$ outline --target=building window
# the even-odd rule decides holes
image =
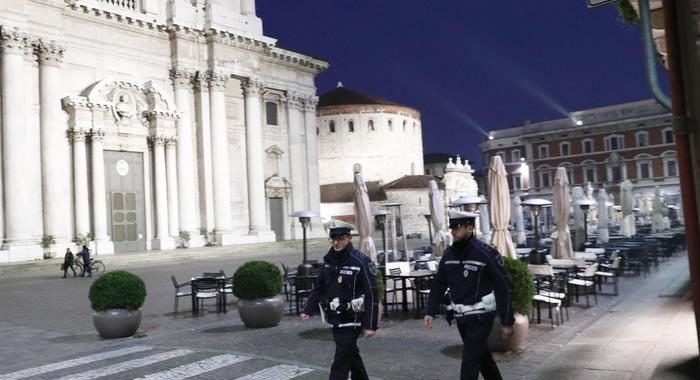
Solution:
[[[573,184],[574,182],[574,169],[571,167],[566,167],[566,171],[568,179],[569,184]]]
[[[651,178],[651,172],[650,163],[645,161],[646,162],[638,162],[637,167],[638,165],[638,179],[647,179]]]
[[[519,149],[515,150],[512,150],[511,153],[511,158],[512,162],[516,162],[520,161],[521,155],[521,153]]]
[[[648,132],[640,132],[636,133],[636,139],[637,147],[644,147],[649,145],[649,136]]]
[[[350,120],[348,123],[348,131],[350,132],[354,132],[354,121]]]
[[[540,187],[544,188],[549,187],[551,186],[550,175],[549,171],[544,171],[540,172]]]
[[[374,122],[373,120],[369,120],[368,123],[368,131],[374,131],[375,129]]]
[[[608,181],[617,183],[621,182],[625,180],[624,170],[620,164],[617,164],[613,165],[608,165],[607,170],[607,179]]]
[[[586,139],[582,141],[582,148],[583,153],[592,153],[593,151],[593,140],[591,139]]]
[[[273,125],[277,126],[278,124],[278,107],[276,103],[272,102],[265,102],[266,116],[266,124],[269,125]]]
[[[597,182],[596,174],[596,170],[594,164],[592,163],[584,163],[583,168],[583,182],[586,183],[588,182],[595,183]]]
[[[540,159],[548,158],[549,156],[549,150],[547,145],[540,145],[538,149]]]
[[[332,119],[329,123],[329,132],[331,133],[335,133],[336,129],[335,128],[335,123]]]
[[[614,135],[616,136],[609,136],[605,138],[605,149],[608,150],[616,150],[623,149],[624,147],[623,140],[622,136]]]
[[[667,128],[662,131],[663,135],[663,140],[665,144],[670,144],[674,143],[674,136],[672,128]]]
[[[560,144],[560,152],[561,156],[566,156],[570,155],[570,143],[568,142],[564,142]]]
[[[664,173],[665,177],[677,177],[678,175],[677,162],[675,158],[671,158],[669,159],[665,159],[664,168]]]
[[[522,189],[521,182],[521,175],[519,174],[513,174],[512,177],[512,186],[514,190],[518,190]]]
[[[506,162],[506,158],[505,153],[506,152],[500,151],[496,153],[496,155],[501,157],[502,162],[504,163]]]

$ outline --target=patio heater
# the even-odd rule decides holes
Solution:
[[[420,213],[417,215],[425,217],[426,220],[428,224],[429,236],[430,244],[431,248],[433,245],[432,226],[432,215],[429,211],[424,211]]]
[[[298,269],[298,273],[303,275],[307,275],[310,271],[311,265],[307,261],[307,239],[306,230],[310,223],[311,217],[317,217],[318,215],[312,211],[307,211],[303,210],[301,211],[296,211],[289,215],[292,217],[297,217],[302,227],[303,235],[303,259],[302,264],[299,265]]]
[[[478,209],[479,205],[488,203],[487,201],[477,196],[461,196],[456,199],[449,205],[452,207],[462,207],[464,211],[475,213]]]
[[[377,224],[380,228],[382,233],[383,251],[384,257],[384,262],[379,264],[386,264],[387,255],[388,255],[387,251],[386,228],[385,229],[387,214],[387,210],[377,210],[374,214],[375,220]]]
[[[585,250],[585,246],[587,239],[587,222],[588,210],[591,208],[589,207],[598,203],[593,200],[589,199],[581,199],[574,202],[574,205],[576,205],[580,207],[583,212],[584,216],[584,240],[583,240],[584,248]]]
[[[542,208],[548,206],[552,205],[551,201],[544,199],[534,198],[536,199],[528,199],[521,202],[522,207],[523,206],[529,207],[534,215],[534,228],[535,226],[534,235],[534,248],[537,249],[539,248],[539,242],[540,238],[539,235],[538,216]]]

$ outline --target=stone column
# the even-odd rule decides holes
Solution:
[[[291,211],[309,210],[307,200],[308,188],[306,174],[307,168],[305,146],[306,146],[303,107],[303,98],[294,92],[287,95],[286,103],[288,114],[289,142],[289,163],[290,179],[292,183],[292,188]],[[302,237],[302,229],[297,218],[293,218],[292,223],[293,227],[292,231],[294,240]]]
[[[39,78],[40,108],[40,136],[41,152],[44,234],[53,236],[59,245],[70,242],[68,219],[70,214],[70,188],[69,183],[70,177],[67,170],[67,165],[69,161],[69,151],[66,136],[67,125],[63,122],[63,112],[61,106],[61,78],[60,68],[63,58],[64,49],[53,41],[46,43],[42,42],[39,47],[39,61],[40,65]]]
[[[264,162],[265,158],[263,149],[262,132],[262,110],[261,95],[263,88],[263,83],[255,79],[247,79],[242,84],[244,93],[245,111],[246,137],[246,150],[247,176],[250,234],[273,233],[268,227],[266,221],[266,205],[264,181]]]
[[[208,72],[199,72],[195,82],[195,105],[197,116],[196,120],[197,128],[198,175],[200,211],[201,218],[200,219],[201,227],[206,231],[213,229],[215,225],[214,220],[214,204],[213,189],[212,166],[212,151],[210,113],[209,86],[209,81]]]
[[[107,217],[106,180],[104,160],[103,142],[105,135],[104,131],[100,130],[95,130],[91,133],[92,173],[93,227],[96,253],[103,254],[110,254],[114,253],[114,246],[107,233]]]
[[[318,97],[311,95],[304,98],[304,115],[306,135],[306,147],[307,179],[308,209],[320,215],[320,188],[317,147],[316,118],[316,106],[318,102]],[[312,218],[312,225],[310,233],[312,237],[321,237],[326,234],[320,222],[320,218]]]
[[[176,156],[176,146],[177,142],[175,138],[170,138],[165,143],[165,154],[167,178],[167,192],[168,204],[169,226],[169,232],[170,236],[175,237],[179,236],[179,226],[178,191],[178,178]]]
[[[149,138],[153,148],[154,178],[153,182],[155,189],[156,225],[155,234],[152,244],[153,249],[158,250],[170,249],[174,248],[173,239],[169,237],[168,224],[168,212],[167,179],[165,158],[164,145],[166,141],[165,137],[160,135]]]
[[[88,183],[86,151],[85,143],[86,137],[86,131],[82,129],[75,129],[71,131],[71,137],[73,145],[73,165],[74,187],[75,209],[75,231],[76,237],[81,234],[83,238],[90,232]]]
[[[16,29],[10,30],[3,28],[0,35],[0,42],[2,46],[1,84],[2,88],[2,157],[4,200],[4,212],[5,242],[2,248],[10,251],[9,260],[25,260],[41,258],[41,249],[37,242],[42,236],[33,236],[35,220],[32,220],[35,215],[27,215],[27,206],[32,202],[38,202],[41,206],[41,188],[32,188],[32,173],[28,173],[28,161],[27,153],[35,153],[27,150],[29,134],[27,130],[27,99],[30,94],[25,82],[25,62],[24,55],[27,48],[27,36]]]
[[[255,4],[255,0],[241,0],[241,14],[246,15],[250,15],[255,16],[256,14]]]
[[[175,102],[180,118],[176,120],[177,136],[177,176],[180,180],[177,184],[177,193],[180,198],[172,200],[178,204],[178,210],[179,229],[187,231],[192,235],[198,234],[195,216],[195,194],[194,190],[195,182],[193,166],[195,161],[194,157],[191,110],[192,94],[192,83],[193,73],[182,70],[171,70],[171,77],[175,90]],[[179,231],[173,235],[177,236]]]
[[[232,244],[231,227],[231,205],[228,154],[228,134],[226,120],[225,97],[224,92],[228,76],[219,72],[210,72],[209,85],[209,92],[211,125],[213,190],[214,200],[214,226],[217,231],[217,244],[222,245]]]

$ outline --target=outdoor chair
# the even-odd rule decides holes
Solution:
[[[219,276],[223,277],[224,279],[224,287],[220,290],[221,292],[226,294],[227,295],[233,295],[233,276],[230,277],[226,276],[226,275],[223,269],[222,268],[219,272]]]
[[[179,301],[179,297],[191,297],[192,294],[191,289],[191,282],[178,283],[174,274],[172,273],[170,277],[172,282],[175,289],[174,302],[174,314],[177,314]],[[185,290],[186,287],[189,287],[190,289]]]
[[[401,280],[399,279],[385,278],[385,289],[383,297],[385,308],[387,311],[389,305],[395,306],[399,304],[398,300],[397,293],[401,292]],[[388,269],[390,275],[401,275],[401,269],[397,267],[393,268]],[[389,295],[391,295],[391,302],[389,302]]]
[[[612,258],[612,262],[607,262],[599,264],[599,270],[595,272],[595,276],[598,287],[599,292],[603,291],[602,290],[602,282],[611,279],[614,286],[614,291],[613,295],[616,296],[618,295],[618,280],[620,267],[621,257],[617,256],[617,254],[613,253],[614,257]]]
[[[590,308],[589,295],[593,294],[596,304],[598,303],[597,299],[595,283],[595,274],[598,269],[598,262],[585,267],[584,271],[573,275],[573,278],[569,279],[568,282],[569,287],[573,289],[576,302],[578,302],[578,294],[579,288],[582,288],[586,297],[586,306]]]
[[[533,297],[533,306],[535,306],[537,311],[537,323],[541,323],[541,313],[540,306],[543,304],[547,305],[549,317],[553,328],[555,321],[555,315],[557,320],[556,325],[563,323],[563,309],[566,309],[567,321],[569,318],[568,305],[568,301],[565,283],[566,283],[566,276],[565,272],[561,274],[555,274],[553,268],[549,265],[528,265],[528,270],[535,278],[535,293]],[[533,316],[534,318],[535,308],[533,308]]]
[[[285,295],[285,299],[287,303],[288,313],[292,314],[293,309],[293,305],[296,301],[296,288],[295,286],[297,274],[297,268],[290,268],[283,263],[281,264],[283,271],[283,290]],[[297,311],[298,313],[298,306]]]
[[[225,311],[224,307],[221,302],[222,298],[220,291],[220,280],[213,278],[209,278],[204,277],[191,280],[193,301],[194,306],[193,310],[193,314],[197,314],[200,308],[204,308],[204,300],[209,299],[216,299],[217,312]]]

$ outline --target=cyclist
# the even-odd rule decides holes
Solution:
[[[81,252],[80,252],[76,255],[83,258],[82,259],[84,264],[84,270],[81,274],[81,278],[85,276],[85,271],[87,271],[88,275],[87,277],[92,277],[92,271],[91,264],[90,251],[86,245],[83,245]]]

